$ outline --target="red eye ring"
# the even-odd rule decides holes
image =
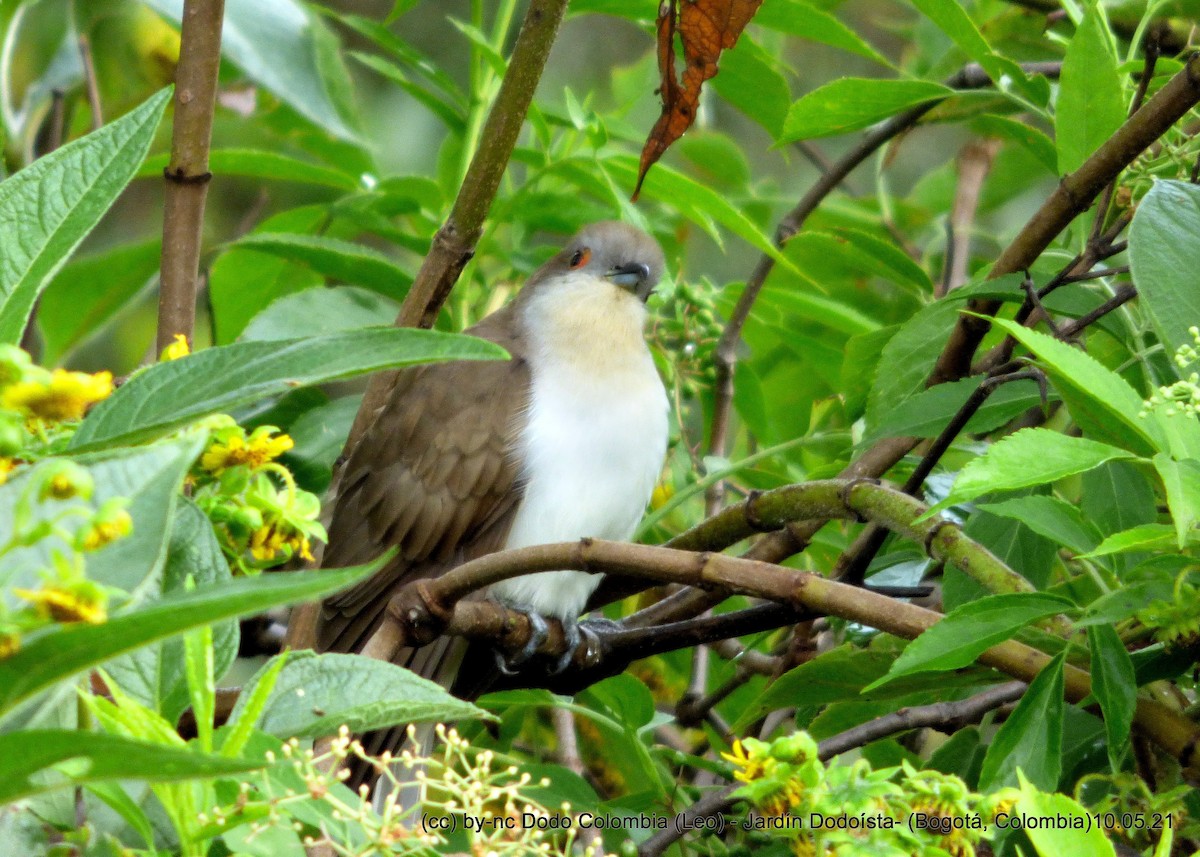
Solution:
[[[569,263],[571,268],[579,268],[587,264],[591,257],[591,251],[587,248],[583,248],[574,253]]]

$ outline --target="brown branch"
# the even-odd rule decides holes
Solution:
[[[935,291],[935,297],[939,298],[968,281],[972,230],[983,185],[1000,149],[1000,141],[996,139],[971,140],[960,151],[957,163],[958,179],[953,206],[947,226],[948,234],[946,258],[944,262],[944,276]]]
[[[104,125],[103,111],[98,82],[89,39],[87,35],[80,35],[78,39],[78,46],[83,73],[86,94],[91,114],[91,128],[94,132]]]
[[[462,565],[439,578],[407,586],[390,601],[384,623],[367,644],[364,654],[387,660],[403,646],[426,644],[441,633],[446,621],[471,602],[447,606],[474,589],[527,573],[555,570],[636,574],[661,583],[722,587],[734,592],[767,599],[795,608],[840,617],[907,639],[913,639],[942,619],[941,614],[802,571],[722,554],[699,553],[624,543],[585,540],[575,543],[531,547],[487,555]],[[1165,751],[1176,757],[1191,774],[1200,774],[1196,749],[1200,741],[1200,729],[1178,712],[1156,701],[1139,697],[1133,723]],[[1053,658],[1013,639],[987,649],[976,661],[1025,682],[1031,681]],[[951,534],[958,528],[941,523],[928,537],[932,553],[963,568],[981,559],[986,552],[976,544],[964,552],[965,540]],[[822,517],[836,517],[836,505],[851,513],[871,508],[878,496],[862,483],[811,500],[824,506]],[[1091,694],[1091,676],[1085,671],[1068,664],[1064,668],[1065,696],[1075,703]]]
[[[208,160],[220,58],[220,45],[224,0],[185,0],[182,19],[180,57],[176,75],[171,156],[164,173],[166,179],[157,338],[157,348],[160,353],[180,333],[190,341],[193,337],[204,211],[210,174]]]
[[[1100,318],[1113,311],[1137,296],[1137,289],[1131,285],[1124,285],[1111,298],[1088,313],[1071,322],[1063,325],[1060,332],[1065,339],[1069,339],[1077,335]]]
[[[1028,269],[1057,235],[1090,206],[1097,195],[1128,165],[1200,101],[1200,55],[1193,55],[1182,69],[1152,98],[1135,113],[1074,173],[1063,178],[1055,191],[998,259],[990,273],[992,278]],[[961,314],[931,377],[931,383],[956,380],[969,374],[971,361],[980,342],[990,327],[987,319],[976,317],[993,315],[1001,305],[996,300],[976,299],[967,304],[973,315]]]
[[[436,235],[395,321],[397,327],[431,327],[466,263],[471,259],[487,216],[511,156],[567,6],[567,0],[532,0],[515,44],[504,79],[481,132],[480,140],[449,216]],[[372,377],[344,449],[352,450],[393,387],[397,372],[380,372]]]

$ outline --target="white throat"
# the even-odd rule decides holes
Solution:
[[[634,296],[607,281],[575,273],[536,294],[524,308],[532,382],[529,408],[517,440],[525,491],[505,547],[513,548],[593,537],[623,541],[632,535],[661,471],[667,443],[668,400],[643,337],[644,305]],[[514,607],[568,620],[576,620],[601,577],[580,572],[566,571],[528,575],[492,586],[491,596]]]

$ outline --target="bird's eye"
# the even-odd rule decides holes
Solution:
[[[589,260],[592,252],[586,248],[575,251],[570,261],[570,268],[579,268],[586,264]]]

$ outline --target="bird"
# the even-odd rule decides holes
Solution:
[[[495,551],[592,537],[625,541],[631,537],[660,477],[668,441],[669,401],[645,338],[646,302],[662,276],[665,258],[655,238],[621,221],[606,221],[586,226],[532,275],[510,302],[465,332],[503,346],[510,360],[427,364],[403,370],[346,462],[329,526],[323,567],[343,567],[369,561],[391,547],[398,548],[394,560],[366,581],[324,600],[315,618],[314,649],[323,652],[359,652],[381,624],[389,598],[410,581],[438,576],[467,561]],[[559,618],[571,639],[578,641],[577,622],[601,576],[565,570],[533,573],[494,584],[480,596],[527,614],[542,629],[545,617]],[[401,650],[392,660],[468,699],[477,697],[514,664],[498,663],[460,638],[441,637],[426,646]],[[365,735],[363,745],[372,754],[396,749],[404,738],[402,726]],[[366,780],[367,772],[356,770],[349,785]]]

